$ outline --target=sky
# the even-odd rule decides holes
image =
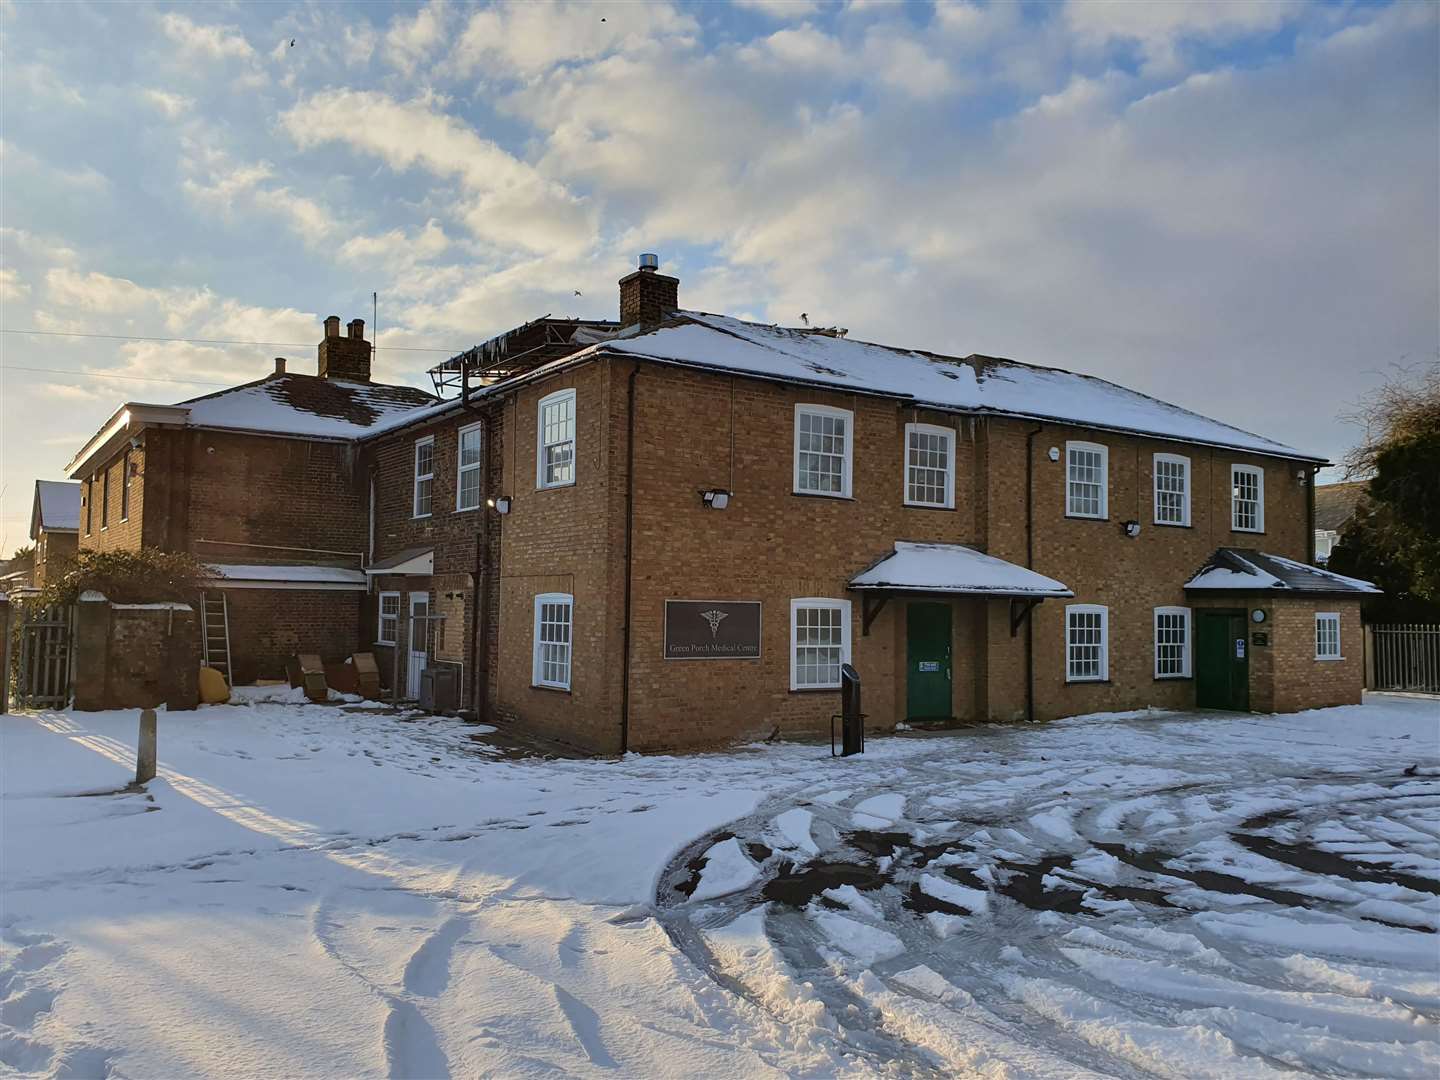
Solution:
[[[0,552],[26,543],[34,478],[60,478],[70,457],[123,401],[170,403],[267,374],[276,355],[311,373],[324,315],[379,320],[376,378],[428,386],[428,366],[537,315],[617,317],[617,281],[646,250],[681,280],[682,306],[787,323],[846,326],[853,337],[964,355],[978,352],[1095,374],[1336,460],[1360,434],[1344,416],[1397,366],[1433,362],[1440,350],[1440,5],[1428,3],[932,3],[820,2],[471,4],[0,3]]]

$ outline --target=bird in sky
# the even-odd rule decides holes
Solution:
[[[579,290],[574,290],[574,296],[578,297],[583,295],[581,291]]]
[[[809,325],[808,313],[802,312],[799,317],[801,321],[804,326],[808,327]]]
[[[289,43],[289,47],[294,47],[296,43],[296,39],[292,38]]]

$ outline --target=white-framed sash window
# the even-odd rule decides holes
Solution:
[[[576,392],[573,388],[555,392],[541,399],[538,405],[537,420],[537,488],[541,489],[573,485],[576,477],[575,461],[576,425]]]
[[[954,507],[955,457],[955,431],[951,428],[926,424],[913,423],[905,425],[905,455],[904,502],[908,505],[949,509]]]
[[[1191,522],[1191,504],[1190,459],[1185,456],[1167,453],[1155,453],[1153,459],[1154,512],[1154,523],[1161,525],[1188,526]]]
[[[476,423],[459,429],[457,436],[457,482],[456,511],[476,510],[480,505],[482,485],[483,425]]]
[[[1177,678],[1188,678],[1192,675],[1191,615],[1190,608],[1165,606],[1154,608],[1154,649],[1155,657],[1154,674],[1156,679]]]
[[[1264,471],[1258,467],[1242,465],[1231,465],[1232,514],[1232,529],[1236,531],[1264,532]]]
[[[380,592],[378,596],[378,610],[376,644],[395,645],[398,639],[398,617],[400,609],[400,592]]]
[[[841,666],[851,660],[851,601],[822,598],[792,599],[790,607],[791,642],[791,665],[790,688],[796,690],[838,688],[841,684]]]
[[[1099,444],[1070,440],[1066,444],[1066,517],[1104,519],[1108,517],[1108,448]]]
[[[428,436],[418,440],[415,445],[414,461],[413,516],[418,518],[431,516],[433,507],[434,453],[434,436]]]
[[[1341,651],[1340,620],[1340,613],[1315,613],[1315,660],[1320,661],[1331,661],[1344,659]]]
[[[853,415],[851,411],[820,405],[800,404],[795,406],[794,489],[797,493],[849,498],[852,489]]]
[[[1100,605],[1075,604],[1065,607],[1066,625],[1066,682],[1103,681],[1108,680],[1108,608]]]
[[[558,689],[569,690],[571,686],[573,612],[573,595],[560,593],[537,594],[534,603],[534,646],[532,680],[534,685]]]

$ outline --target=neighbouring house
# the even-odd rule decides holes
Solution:
[[[332,659],[348,656],[360,641],[369,501],[357,463],[357,437],[388,418],[435,402],[434,396],[414,387],[379,384],[371,380],[372,347],[358,318],[342,333],[338,316],[325,319],[316,375],[288,371],[283,358],[265,378],[171,405],[125,403],[71,460],[66,473],[82,487],[78,541],[81,550],[153,548],[191,553],[213,568],[200,616],[205,659],[240,683],[284,674],[286,661],[297,652],[315,652]]]
[[[1368,481],[1358,481],[1316,486],[1314,498],[1314,560],[1317,565],[1326,565],[1331,552],[1338,543],[1340,534],[1355,514],[1368,488]]]
[[[0,593],[6,594],[19,593],[33,588],[34,573],[33,550],[29,553],[13,557],[7,560],[0,560]]]
[[[77,483],[43,480],[36,480],[29,535],[34,547],[32,584],[37,588],[43,588],[50,574],[57,572],[77,551],[81,507],[81,485]]]
[[[772,326],[679,309],[677,283],[648,258],[621,282],[618,324],[540,320],[441,365],[433,376],[460,395],[377,424],[358,436],[373,502],[367,634],[410,684],[435,660],[461,667],[465,698],[480,712],[601,752],[680,748],[771,734],[824,734],[836,712],[842,664],[858,669],[870,724],[885,727],[907,720],[1014,720],[1143,707],[1303,708],[1357,701],[1362,687],[1359,603],[1369,584],[1303,569],[1312,556],[1309,499],[1320,458],[1093,377],[984,355],[956,357],[854,341],[841,329]]]

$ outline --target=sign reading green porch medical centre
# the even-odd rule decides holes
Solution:
[[[759,659],[761,652],[761,603],[756,601],[706,600],[665,600],[664,659]]]

